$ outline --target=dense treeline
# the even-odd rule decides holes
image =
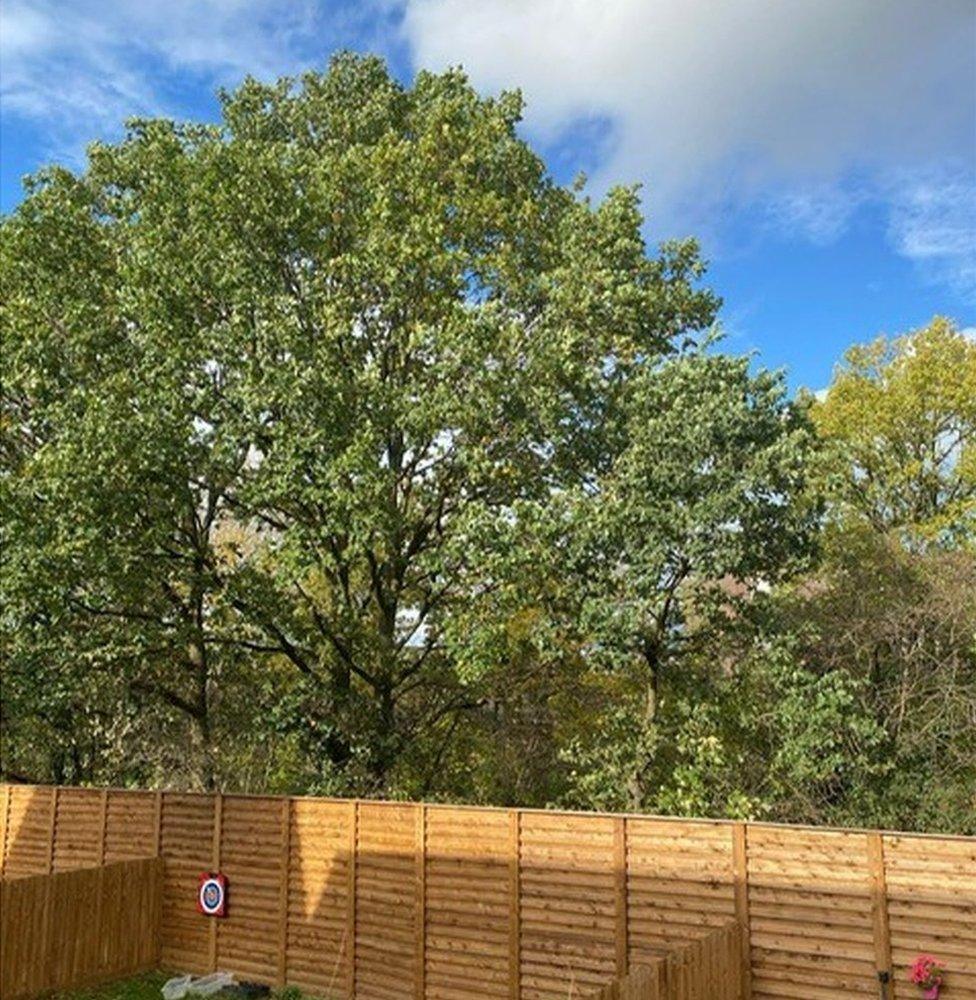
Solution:
[[[976,832],[976,345],[947,321],[849,351],[824,398],[789,397],[781,375],[724,353],[713,329],[718,304],[692,240],[647,250],[636,191],[614,189],[599,203],[555,184],[517,132],[519,97],[479,98],[460,73],[420,74],[410,89],[396,84],[379,60],[341,56],[326,73],[268,86],[251,81],[222,98],[222,123],[213,127],[138,120],[118,145],[93,145],[84,174],[54,168],[32,179],[23,203],[2,222],[3,777],[15,780],[199,786],[519,802]]]

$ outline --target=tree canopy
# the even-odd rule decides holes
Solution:
[[[945,319],[899,340],[852,349],[823,402],[791,398],[782,375],[726,353],[713,325],[719,307],[694,240],[646,246],[638,191],[616,187],[599,200],[558,184],[519,133],[520,95],[479,96],[459,70],[398,83],[379,59],[341,55],[326,72],[267,84],[249,80],[222,97],[218,124],[134,120],[119,143],[93,145],[83,172],[54,167],[30,179],[24,200],[0,225],[2,305],[3,774],[16,779],[142,783],[614,807],[931,827],[973,827],[974,653],[965,584],[973,574],[974,349]],[[934,793],[920,775],[938,759],[943,789]],[[942,714],[932,700],[947,690],[952,706]]]

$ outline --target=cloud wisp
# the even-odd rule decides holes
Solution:
[[[77,159],[84,140],[116,132],[124,118],[145,115],[184,116],[189,95],[209,95],[219,86],[236,84],[247,74],[267,79],[325,63],[330,48],[330,21],[321,22],[319,5],[311,0],[77,0],[67,4],[51,0],[7,0],[0,9],[0,63],[2,67],[2,101],[5,116],[30,120],[53,155]],[[331,24],[348,21],[348,15],[337,10]]]

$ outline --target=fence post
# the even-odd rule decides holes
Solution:
[[[509,812],[510,825],[509,872],[510,893],[509,898],[509,994],[510,1000],[519,1000],[521,972],[520,967],[520,894],[521,813],[518,808]]]
[[[104,909],[103,898],[105,894],[104,877],[104,870],[106,851],[106,834],[108,807],[108,789],[103,789],[100,796],[100,819],[96,862],[99,872],[97,888],[95,920],[96,947],[99,958],[97,965],[99,970],[103,967],[103,957],[107,962],[107,944],[103,943],[105,936],[102,930],[102,924]]]
[[[153,823],[154,853],[157,857],[161,855],[162,837],[162,822],[163,792],[158,789],[154,794],[154,816]]]
[[[97,865],[101,866],[105,864],[106,849],[106,837],[108,806],[108,790],[103,788],[100,798],[100,816],[99,835],[97,853]]]
[[[748,899],[748,832],[747,823],[737,822],[732,825],[732,845],[735,903],[735,915],[742,928],[740,938],[741,972],[739,989],[743,1000],[749,1000],[752,995],[749,900]]]
[[[7,854],[8,833],[10,825],[10,804],[12,796],[10,785],[4,785],[3,822],[3,832],[2,843],[0,843],[0,878],[5,873]]]
[[[290,836],[291,798],[286,796],[281,799],[281,838],[279,888],[279,936],[277,977],[279,986],[285,986],[287,979],[288,918],[290,873]]]
[[[876,970],[880,987],[880,995],[885,998],[890,997],[891,961],[891,954],[883,841],[881,833],[871,832],[866,834],[874,946]]]
[[[358,831],[359,803],[354,799],[350,804],[350,830],[347,897],[347,922],[346,935],[349,960],[348,981],[348,1000],[352,1000],[355,996],[356,974],[356,932],[357,928],[356,911],[356,879],[358,848]]]
[[[627,821],[625,817],[619,817],[614,820],[614,854],[615,902],[616,975],[620,977],[625,976],[628,970],[628,895],[627,872]]]
[[[48,845],[46,864],[46,874],[50,875],[53,871],[53,867],[55,844],[57,829],[57,816],[59,793],[59,786],[54,786],[52,790],[49,820],[49,830]]]
[[[416,808],[415,875],[416,898],[415,903],[416,937],[415,997],[419,1000],[423,1000],[425,992],[426,900],[426,805],[420,802]]]
[[[213,871],[219,871],[221,860],[221,848],[223,815],[223,797],[221,791],[214,794],[213,805],[213,832],[211,866]],[[211,917],[209,931],[209,965],[212,972],[217,971],[218,931],[218,920]]]

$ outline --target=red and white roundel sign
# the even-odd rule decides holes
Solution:
[[[197,908],[199,912],[209,916],[222,917],[226,915],[227,888],[226,878],[222,873],[206,872],[200,874],[198,886]]]

